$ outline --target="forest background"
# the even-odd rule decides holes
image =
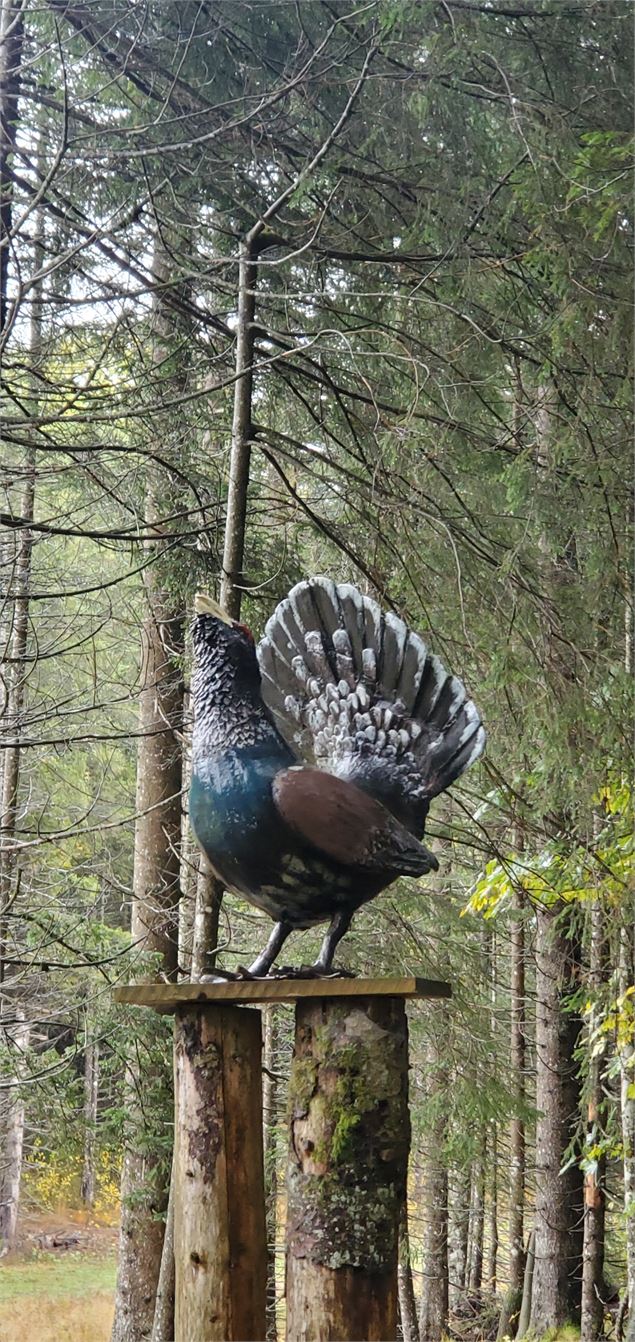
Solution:
[[[148,974],[188,976],[245,958],[263,941],[263,918],[215,888],[187,829],[189,618],[198,586],[218,595],[258,633],[275,604],[298,578],[318,572],[355,583],[417,628],[475,695],[490,735],[486,759],[435,806],[429,828],[442,870],[426,883],[401,882],[358,915],[345,952],[358,973],[416,972],[453,981],[453,1003],[411,1010],[413,1152],[400,1262],[401,1334],[409,1342],[581,1329],[582,1338],[635,1336],[635,1081],[631,794],[632,470],[631,466],[632,6],[619,0],[299,0],[90,0],[2,0],[0,31],[0,315],[3,371],[2,550],[3,739],[0,874],[0,1241],[10,1250],[28,1210],[82,1205],[93,1216],[116,1215],[122,1177],[122,1233],[112,1342],[172,1337],[162,1252],[171,1160],[169,1030],[112,1006],[112,986]],[[285,1008],[267,1010],[266,1139],[271,1250],[269,1340],[281,1326],[285,1099],[291,1028]]]

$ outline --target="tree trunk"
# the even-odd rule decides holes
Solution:
[[[498,1244],[498,1199],[497,1176],[498,1147],[496,1126],[493,1122],[490,1127],[489,1156],[489,1194],[487,1212],[486,1256],[484,1270],[484,1280],[487,1291],[492,1294],[496,1294],[497,1276]]]
[[[27,523],[17,532],[11,570],[7,565],[9,628],[3,656],[6,701],[4,706],[3,723],[6,736],[3,752],[0,821],[0,986],[5,980],[4,952],[6,935],[6,917],[16,879],[16,859],[13,847],[18,803],[21,759],[20,739],[23,708],[28,677],[27,658],[30,583],[33,545],[33,534],[29,526],[34,517],[36,480],[36,454],[33,446],[26,448],[23,470],[24,485],[18,503],[19,514]],[[35,278],[32,284],[29,327],[29,355],[31,394],[25,410],[36,417],[38,412],[37,390],[42,351],[43,318],[42,283],[38,276],[42,258],[44,212],[40,206],[36,214],[33,248],[33,270]],[[3,25],[10,10],[13,15],[17,7],[3,3],[2,20]],[[3,95],[0,90],[0,113],[4,118]],[[7,129],[0,126],[0,141]],[[1,250],[4,257],[8,251],[6,247]],[[3,1004],[0,999],[0,1018]]]
[[[143,734],[139,740],[137,764],[137,814],[133,887],[132,944],[159,955],[162,972],[169,978],[175,977],[177,958],[176,912],[179,892],[179,848],[181,833],[181,750],[175,731],[180,727],[182,707],[182,675],[164,646],[161,629],[170,629],[178,647],[181,624],[158,585],[156,567],[149,567],[146,588],[149,608],[143,631],[143,686],[140,697],[140,721]],[[135,1099],[149,1079],[138,1075],[135,1063],[130,1063],[127,1088],[132,1145],[126,1147],[122,1176],[122,1210],[116,1309],[111,1342],[139,1342],[151,1330],[161,1257],[168,1192],[163,1170],[144,1132],[148,1118]]]
[[[18,531],[13,550],[6,605],[9,615],[6,646],[3,650],[5,698],[3,721],[5,735],[0,803],[0,1025],[13,1040],[17,1070],[9,1079],[3,1121],[0,1125],[0,1244],[12,1245],[17,1231],[22,1171],[25,1112],[19,1084],[23,1071],[22,1057],[28,1045],[31,1027],[19,1002],[19,987],[8,1003],[5,987],[12,977],[5,963],[11,911],[19,896],[20,872],[14,847],[20,788],[22,722],[28,676],[29,599],[33,543],[33,534],[28,524],[34,519],[36,475],[34,448],[26,448],[23,471],[24,486],[17,507],[26,524]],[[37,277],[42,257],[43,209],[37,208],[33,252],[34,281],[32,285],[29,330],[29,356],[31,391],[26,413],[37,414],[37,380],[41,358],[42,328],[42,283]],[[9,122],[17,107],[17,82],[14,105],[10,89],[0,87],[0,179],[2,231],[10,217],[10,195],[5,198],[7,147],[15,128]],[[22,38],[22,20],[15,5],[3,4],[0,18],[3,46],[0,58],[5,74],[20,57]],[[3,262],[2,295],[6,299],[6,272]],[[18,1024],[4,1025],[7,1015]],[[1,254],[6,258],[8,249],[5,245]]]
[[[239,259],[239,279],[235,367],[236,379],[234,401],[226,521],[220,598],[221,604],[232,619],[239,619],[244,578],[243,573],[248,490],[251,454],[253,371],[255,330],[254,326],[257,274],[253,242],[250,236],[241,243]]]
[[[175,1085],[174,1230],[176,1250],[175,1342],[261,1342],[265,1334],[266,1302],[266,1234],[263,1183],[261,1055],[262,1043],[260,1013],[256,1010],[216,1003],[206,1007],[180,1008],[175,1020]]]
[[[606,1154],[591,1158],[589,1150],[603,1139],[602,1109],[601,1058],[594,1050],[597,1015],[597,995],[602,982],[605,953],[604,916],[600,900],[595,898],[591,910],[590,960],[588,976],[588,985],[592,1000],[588,1023],[590,1035],[590,1042],[587,1087],[587,1102],[586,1165],[584,1175],[584,1225],[581,1310],[581,1342],[597,1342],[603,1335],[604,1308],[602,1299],[604,1272],[605,1190]]]
[[[449,1268],[449,1302],[451,1310],[456,1308],[465,1292],[467,1281],[469,1224],[470,1210],[469,1195],[470,1183],[469,1170],[460,1169],[449,1176],[448,1258]]]
[[[178,734],[182,728],[183,686],[180,664],[183,648],[182,603],[168,590],[160,562],[146,566],[144,578],[146,609],[141,642],[140,734],[137,755],[137,788],[131,933],[134,947],[158,956],[158,972],[170,980],[176,976],[178,944],[177,922],[180,873],[182,755]],[[161,1260],[168,1189],[164,1163],[148,1128],[149,1116],[137,1100],[151,1078],[140,1074],[134,1053],[129,1062],[127,1082],[128,1137],[122,1173],[122,1208],[116,1300],[112,1342],[139,1342],[151,1332]],[[147,483],[145,518],[147,529],[157,528],[157,543],[147,543],[151,553],[161,554],[159,484],[153,475]],[[162,302],[155,316],[158,363],[162,360],[170,330]],[[154,269],[161,286],[167,283],[163,258],[158,249]]]
[[[525,1102],[525,957],[524,934],[524,895],[516,889],[513,898],[513,918],[511,926],[511,947],[510,986],[511,1000],[510,1055],[515,1112],[510,1125],[509,1227],[508,1231],[509,1253],[508,1285],[499,1323],[498,1336],[502,1338],[509,1333],[514,1334],[514,1323],[520,1309],[523,1291],[524,1266],[525,1127],[521,1112]]]
[[[486,1136],[483,1130],[482,1143],[482,1154],[474,1161],[472,1169],[472,1183],[470,1217],[470,1238],[468,1286],[470,1293],[479,1294],[482,1286],[483,1264],[485,1163]]]
[[[10,0],[1,0],[0,9],[0,244],[0,332],[4,332],[9,316],[8,283],[9,277],[9,258],[12,253],[8,241],[11,232],[13,187],[8,168],[15,146],[21,80],[21,67],[24,38],[24,5]]]
[[[583,1210],[582,1174],[574,1153],[569,1150],[580,1114],[580,1087],[574,1055],[580,1032],[580,1018],[569,1008],[569,999],[580,987],[580,956],[576,909],[557,900],[551,905],[536,906],[536,1107],[535,1258],[531,1326],[538,1335],[580,1317]],[[576,532],[570,532],[564,542],[560,536],[555,546],[546,532],[542,538],[547,584],[546,626],[544,644],[546,688],[555,703],[566,704],[577,675],[575,646],[567,639],[563,621],[571,586],[577,574]],[[536,430],[536,464],[543,481],[550,471],[554,435],[552,424],[555,388],[549,382],[538,387],[534,418]],[[575,843],[575,815],[563,811],[559,824],[568,844]],[[568,726],[567,741],[572,754],[580,755],[580,744],[573,726]]]
[[[3,1102],[0,1118],[1,1149],[0,1162],[0,1251],[11,1249],[14,1245],[17,1232],[23,1157],[25,1110],[20,1084],[24,1071],[24,1055],[29,1046],[30,1024],[25,1019],[19,1007],[15,1012],[16,1024],[5,1034],[15,1056],[15,1067],[12,1074],[4,1079],[6,1088],[0,1092]]]
[[[512,1082],[516,1112],[510,1127],[509,1254],[509,1289],[520,1301],[524,1275],[524,1203],[525,1181],[525,1125],[521,1112],[525,1102],[525,955],[524,932],[524,896],[520,891],[514,891],[514,916],[511,932],[511,1022],[510,1055],[512,1070]]]
[[[635,1040],[633,1036],[635,1005],[631,990],[635,984],[635,903],[631,892],[626,894],[624,914],[626,921],[620,932],[619,971],[618,979],[622,1010],[626,1013],[626,1026],[623,1039],[618,1042],[618,1054],[620,1065],[620,1103],[623,1156],[623,1189],[626,1236],[627,1289],[628,1311],[626,1342],[635,1342],[635,1095],[633,1088],[635,1077]],[[633,675],[632,603],[627,595],[624,606],[624,664],[627,674]]]
[[[525,1267],[523,1279],[522,1296],[516,1339],[518,1342],[527,1335],[530,1325],[532,1306],[533,1288],[535,1261],[535,1230],[532,1229],[529,1237],[525,1259]]]
[[[579,1317],[583,1208],[581,1172],[576,1160],[561,1174],[575,1128],[579,1105],[579,1087],[574,1053],[579,1033],[579,1020],[573,1012],[565,1010],[568,997],[577,987],[578,965],[577,944],[571,924],[570,908],[537,908],[536,977],[536,1103],[538,1114],[536,1127],[535,1256],[531,1327],[539,1335]]]
[[[635,1097],[633,1093],[635,1049],[632,1030],[633,1018],[633,996],[627,999],[625,995],[635,982],[635,931],[632,924],[621,929],[620,946],[619,983],[622,1009],[626,1015],[626,1025],[623,1038],[618,1045],[618,1051],[620,1064],[621,1120],[623,1151],[623,1172],[627,1273],[628,1315],[626,1334],[626,1342],[635,1342]]]
[[[174,1241],[175,1175],[175,1162],[173,1157],[160,1267],[158,1280],[151,1338],[151,1342],[173,1342],[175,1319],[175,1245]]]
[[[402,999],[372,997],[355,999],[304,1000],[297,1005],[295,1047],[289,1086],[290,1124],[287,1229],[287,1336],[290,1342],[384,1342],[395,1337],[397,1318],[397,1275],[399,1222],[405,1195],[410,1128],[407,1097],[408,1070],[407,1023]]]
[[[266,1342],[276,1342],[277,1336],[276,1304],[277,1300],[276,1275],[277,1204],[278,1191],[277,1146],[277,1124],[278,1078],[276,1072],[276,1058],[278,1042],[278,1015],[275,1005],[269,1005],[263,1012],[263,1135],[267,1245],[267,1303]]]
[[[398,1301],[401,1336],[403,1342],[419,1342],[419,1331],[410,1252],[410,1240],[408,1224],[407,1195],[400,1218],[399,1241],[398,1284]]]
[[[428,1096],[436,1106],[435,1116],[427,1135],[429,1146],[426,1156],[422,1183],[424,1227],[422,1263],[423,1278],[419,1312],[419,1329],[421,1338],[429,1342],[439,1342],[447,1325],[449,1294],[448,1250],[448,1176],[444,1150],[447,1137],[447,1109],[439,1100],[448,1091],[449,1079],[444,1056],[444,1042],[435,1030],[429,1041],[426,1053],[426,1063],[429,1079]]]
[[[192,969],[196,920],[196,898],[199,864],[199,850],[187,816],[186,809],[182,807],[181,861],[179,914],[178,921],[178,961],[179,975],[187,980],[192,980]],[[188,795],[191,781],[191,752],[184,747],[182,757],[182,788],[184,797]],[[191,717],[189,696],[184,695],[183,714],[185,722]]]
[[[218,942],[220,914],[223,890],[222,885],[214,876],[203,853],[200,852],[198,861],[191,972],[193,980],[198,980],[205,974],[210,972],[215,965]]]
[[[96,1189],[96,1179],[95,1156],[99,1085],[99,1041],[90,1035],[87,1020],[84,1050],[84,1143],[81,1188],[81,1197],[84,1207],[91,1212],[94,1206]]]
[[[487,1207],[484,1266],[484,1280],[487,1291],[494,1295],[496,1291],[498,1258],[498,1140],[496,1120],[489,1123],[488,1156],[486,1167]],[[497,953],[495,924],[483,922],[487,934],[485,946],[487,961],[491,1009],[490,1016],[490,1033],[493,1056],[493,1078],[497,1079],[496,1052],[497,1009]]]

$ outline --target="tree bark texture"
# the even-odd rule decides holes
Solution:
[[[35,507],[36,451],[29,445],[24,453],[23,486],[18,504],[19,513],[26,523],[16,534],[11,567],[8,562],[5,571],[8,624],[6,642],[3,654],[2,686],[4,697],[2,718],[6,736],[2,753],[2,790],[0,800],[0,986],[5,979],[4,950],[7,932],[6,919],[16,883],[16,854],[12,846],[15,834],[20,782],[22,717],[28,679],[32,667],[27,661],[30,586],[33,546],[33,534],[28,524],[33,521]],[[43,255],[44,210],[40,205],[36,211],[29,327],[29,345],[30,397],[25,409],[37,418],[43,327],[42,280],[38,277]],[[2,83],[2,61],[18,59],[15,53],[10,56],[19,31],[19,47],[23,40],[16,6],[3,3],[1,15],[3,45],[0,60],[0,87]],[[8,105],[5,101],[6,90],[0,90],[0,144],[5,144],[7,129],[4,123]],[[3,173],[7,163],[0,148],[0,192],[6,186]],[[5,245],[1,254],[6,259],[9,249]],[[38,163],[41,157],[38,144]]]
[[[244,582],[243,574],[251,452],[253,379],[254,363],[258,236],[263,229],[260,221],[241,243],[239,255],[236,347],[235,358],[235,381],[226,517],[220,591],[220,603],[233,620],[239,620]],[[223,890],[222,883],[210,872],[205,859],[201,856],[197,886],[192,963],[192,978],[197,979],[214,968]]]
[[[499,1241],[498,1234],[498,1149],[496,1125],[492,1124],[490,1130],[489,1157],[489,1180],[487,1214],[486,1257],[485,1255],[484,1280],[488,1292],[495,1295],[497,1282],[498,1254]]]
[[[458,1304],[465,1290],[467,1273],[469,1220],[470,1211],[469,1200],[469,1170],[460,1169],[449,1174],[448,1243],[449,1304],[452,1309]]]
[[[521,1113],[525,1100],[525,962],[524,895],[516,890],[514,894],[514,916],[511,929],[511,964],[510,968],[511,1010],[510,1052],[512,1081],[516,1112],[510,1126],[509,1240],[509,1271],[508,1282],[509,1292],[520,1300],[524,1273],[524,1205],[525,1183],[525,1125]]]
[[[509,1260],[506,1290],[498,1326],[498,1339],[514,1333],[522,1301],[524,1270],[525,1125],[521,1112],[525,1102],[525,1041],[526,1029],[525,1006],[525,954],[524,895],[517,889],[513,897],[513,917],[510,936],[510,1042],[511,1082],[516,1110],[510,1124],[509,1214],[508,1227]]]
[[[10,1038],[15,1060],[15,1068],[13,1074],[3,1079],[9,1083],[0,1094],[2,1101],[0,1117],[0,1250],[9,1249],[14,1245],[17,1233],[23,1158],[25,1119],[25,1108],[20,1086],[24,1071],[23,1060],[29,1044],[30,1023],[24,1019],[22,1011],[18,1008],[15,1013],[17,1020],[10,1032],[6,1031],[6,1038]]]
[[[131,930],[133,944],[158,955],[160,968],[169,979],[175,977],[177,962],[177,914],[179,893],[181,818],[181,749],[175,731],[181,722],[182,678],[163,642],[162,629],[170,628],[170,617],[161,593],[157,588],[149,593],[149,609],[143,632],[143,686],[140,698],[140,720],[143,733],[138,744],[137,779],[137,809]],[[132,1146],[127,1145],[122,1172],[122,1208],[115,1320],[111,1342],[138,1342],[151,1331],[161,1259],[165,1213],[168,1195],[161,1166],[143,1138],[144,1114],[137,1100],[138,1091],[150,1078],[138,1076],[136,1064],[131,1059],[127,1088]],[[147,584],[154,588],[154,576]]]
[[[266,1239],[262,1134],[261,1031],[260,1013],[252,1009],[217,1006],[178,1011],[175,1024],[175,1108],[174,1223],[176,1277],[175,1302],[175,1342],[262,1342],[266,1334]]]
[[[444,1057],[445,1041],[439,1031],[440,1019],[435,1020],[431,1011],[431,1032],[426,1051],[426,1063],[428,1074],[426,1081],[426,1097],[433,1109],[426,1138],[427,1144],[421,1182],[423,1229],[422,1267],[422,1283],[419,1310],[419,1330],[421,1338],[429,1342],[439,1342],[447,1325],[449,1296],[448,1245],[448,1175],[444,1149],[447,1141],[448,1111],[446,1100],[449,1083],[448,1069]]]
[[[536,1104],[538,1115],[536,1127],[535,1254],[531,1326],[538,1335],[579,1317],[580,1303],[583,1211],[582,1176],[576,1161],[561,1175],[577,1118],[580,1091],[574,1054],[579,1032],[579,1020],[573,1012],[566,1010],[566,998],[577,986],[577,948],[569,909],[538,907],[537,911],[536,980]]]
[[[163,973],[170,978],[176,977],[178,947],[178,905],[180,886],[181,797],[182,777],[181,745],[178,736],[182,724],[183,692],[182,674],[178,662],[183,646],[182,615],[161,589],[156,577],[156,566],[146,569],[147,612],[142,632],[142,685],[140,693],[139,723],[141,734],[138,744],[133,896],[131,931],[134,944],[159,955]],[[154,508],[151,500],[147,516],[150,522]]]
[[[256,299],[257,267],[254,257],[254,241],[249,237],[241,243],[239,259],[238,301],[235,368],[236,378],[234,401],[227,506],[220,599],[222,605],[232,619],[239,619],[243,584],[244,551],[251,449],[251,427],[255,328],[254,323]]]
[[[184,689],[180,663],[183,649],[183,620],[181,602],[168,591],[160,559],[144,569],[146,612],[142,631],[136,805],[131,933],[134,947],[157,957],[155,969],[169,979],[176,978],[178,955],[178,907],[180,884],[182,753],[179,735],[182,729]],[[169,1200],[165,1165],[153,1147],[143,1106],[138,1099],[151,1077],[140,1075],[135,1053],[128,1064],[127,1093],[130,1132],[123,1162],[121,1190],[122,1209],[115,1314],[111,1342],[139,1342],[151,1332],[160,1270],[165,1214]],[[146,481],[145,524],[151,531],[161,513],[160,496],[161,483],[152,472]],[[160,363],[169,345],[170,321],[160,297],[155,314],[156,358]],[[168,277],[161,247],[156,247],[155,274],[162,295]],[[158,526],[156,541],[146,542],[149,554],[161,555],[161,535]]]
[[[626,1330],[626,1342],[635,1342],[635,1100],[632,1089],[635,1078],[635,1042],[633,1038],[634,1000],[632,993],[627,996],[635,983],[635,931],[632,925],[621,928],[620,949],[619,980],[621,1003],[626,1019],[626,1027],[618,1048],[620,1064],[621,1120],[623,1151],[623,1174],[626,1239],[628,1310]]]
[[[408,1055],[407,1026],[403,1001],[396,999],[357,998],[354,1005],[344,999],[306,1000],[297,1006],[295,1047],[290,1079],[290,1144],[287,1187],[287,1342],[384,1342],[395,1337],[397,1318],[397,1274],[399,1221],[405,1196],[410,1130],[407,1089]]]
[[[483,1129],[482,1144],[482,1152],[473,1163],[472,1173],[470,1218],[469,1263],[468,1287],[470,1292],[476,1294],[480,1293],[483,1273],[483,1252],[485,1209],[484,1199],[485,1189],[485,1158],[486,1136]]]
[[[28,524],[33,521],[35,504],[35,453],[31,445],[24,450],[23,485],[18,506],[26,525],[18,532],[5,573],[7,622],[2,674],[4,743],[0,800],[0,1025],[16,1057],[16,1070],[5,1093],[0,1118],[0,1245],[13,1245],[17,1232],[23,1160],[25,1111],[19,1083],[23,1075],[23,1055],[29,1044],[31,1025],[20,1002],[29,1003],[19,978],[13,985],[5,963],[12,907],[20,889],[20,869],[14,845],[19,808],[23,714],[30,665],[27,660],[33,534]],[[22,8],[3,2],[0,14],[0,200],[2,235],[10,224],[11,200],[5,172],[15,129],[10,119],[17,114],[18,73],[23,37]],[[33,247],[33,269],[35,276],[31,291],[29,346],[30,397],[25,409],[36,416],[38,379],[42,349],[42,282],[37,277],[42,257],[43,211],[41,207],[36,211]],[[6,301],[6,260],[9,248],[3,247],[2,296]]]
[[[0,332],[4,332],[9,314],[8,289],[10,248],[8,241],[11,232],[13,188],[8,168],[15,146],[21,79],[22,50],[24,41],[24,5],[3,0],[0,6],[0,243]]]
[[[87,1020],[84,1053],[84,1143],[81,1188],[81,1197],[84,1207],[90,1211],[94,1207],[96,1187],[95,1150],[99,1087],[99,1041],[90,1034],[90,1028]]]
[[[575,909],[558,901],[536,907],[536,1097],[535,1256],[531,1327],[539,1334],[580,1318],[583,1217],[582,1172],[569,1151],[580,1107],[580,1086],[574,1054],[580,1031],[580,1019],[569,1008],[569,998],[580,984],[580,959]],[[547,599],[544,644],[545,687],[555,705],[568,702],[577,674],[575,645],[566,636],[562,613],[578,568],[576,533],[572,530],[565,542],[555,546],[548,531],[542,537]],[[536,388],[534,416],[536,435],[536,461],[540,488],[552,488],[550,478],[554,441],[554,408],[557,391],[550,380]],[[581,745],[573,723],[566,730],[571,754],[580,754]],[[575,834],[575,815],[565,812],[559,818],[564,833]]]
[[[175,1247],[174,1240],[175,1164],[173,1158],[168,1203],[166,1214],[159,1274],[156,1293],[151,1342],[173,1342],[175,1317]]]
[[[180,850],[180,891],[178,925],[178,946],[177,955],[179,976],[185,979],[192,979],[192,966],[195,930],[196,906],[196,894],[199,865],[199,849],[187,815],[186,808],[182,807],[181,823],[182,827]],[[191,751],[182,750],[182,785],[183,797],[188,796],[191,782]],[[191,718],[191,706],[188,692],[184,692],[183,703],[183,718],[186,723]]]
[[[411,1261],[407,1205],[407,1200],[403,1207],[400,1220],[398,1262],[398,1295],[399,1317],[403,1342],[419,1342],[419,1331]]]
[[[425,1183],[425,1209],[426,1221],[423,1246],[423,1280],[419,1314],[419,1335],[428,1342],[440,1342],[446,1328],[448,1308],[447,1191],[447,1169],[443,1161],[434,1155],[428,1160]]]
[[[203,853],[200,852],[196,888],[192,954],[191,975],[193,980],[200,980],[202,975],[211,971],[215,965],[218,940],[220,913],[223,890],[222,885],[214,876]]]
[[[603,1333],[604,1311],[603,1302],[606,1158],[603,1153],[591,1159],[591,1149],[601,1141],[603,1135],[602,1112],[601,1057],[593,1051],[597,1010],[595,998],[602,982],[605,954],[604,913],[600,899],[595,899],[591,908],[590,958],[587,981],[592,997],[589,1021],[591,1041],[587,1082],[587,1103],[586,1166],[584,1174],[584,1223],[581,1306],[581,1342],[598,1342]]]
[[[278,1041],[278,1012],[275,1005],[270,1005],[263,1010],[263,1136],[267,1249],[267,1305],[266,1342],[277,1342],[277,1329],[276,1306],[277,1302],[276,1269],[278,1167],[277,1123],[278,1119],[278,1077],[276,1071],[276,1057]]]
[[[525,1258],[525,1266],[523,1279],[522,1296],[516,1336],[516,1342],[525,1337],[529,1331],[532,1306],[533,1286],[535,1262],[535,1232],[533,1228],[529,1236]]]

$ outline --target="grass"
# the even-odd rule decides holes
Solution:
[[[567,1324],[556,1330],[550,1330],[539,1342],[579,1342],[580,1334],[580,1329],[575,1325],[571,1324]]]
[[[108,1342],[112,1326],[113,1312],[113,1300],[111,1294],[103,1292],[93,1296],[87,1302],[71,1297],[39,1297],[39,1304],[36,1309],[34,1297],[22,1297],[3,1303],[0,1318],[0,1342],[32,1342],[36,1337],[38,1342]]]
[[[106,1259],[68,1254],[53,1261],[34,1260],[24,1263],[0,1264],[0,1342],[60,1342],[107,1342],[112,1324],[115,1274],[115,1260],[111,1257]]]

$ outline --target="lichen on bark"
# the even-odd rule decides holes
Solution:
[[[288,1178],[288,1252],[331,1268],[354,1267],[370,1272],[392,1272],[396,1263],[399,1215],[404,1196],[410,1132],[407,1099],[407,1030],[403,1004],[393,999],[361,999],[353,1006],[343,999],[302,1004],[290,1081],[291,1151]]]

